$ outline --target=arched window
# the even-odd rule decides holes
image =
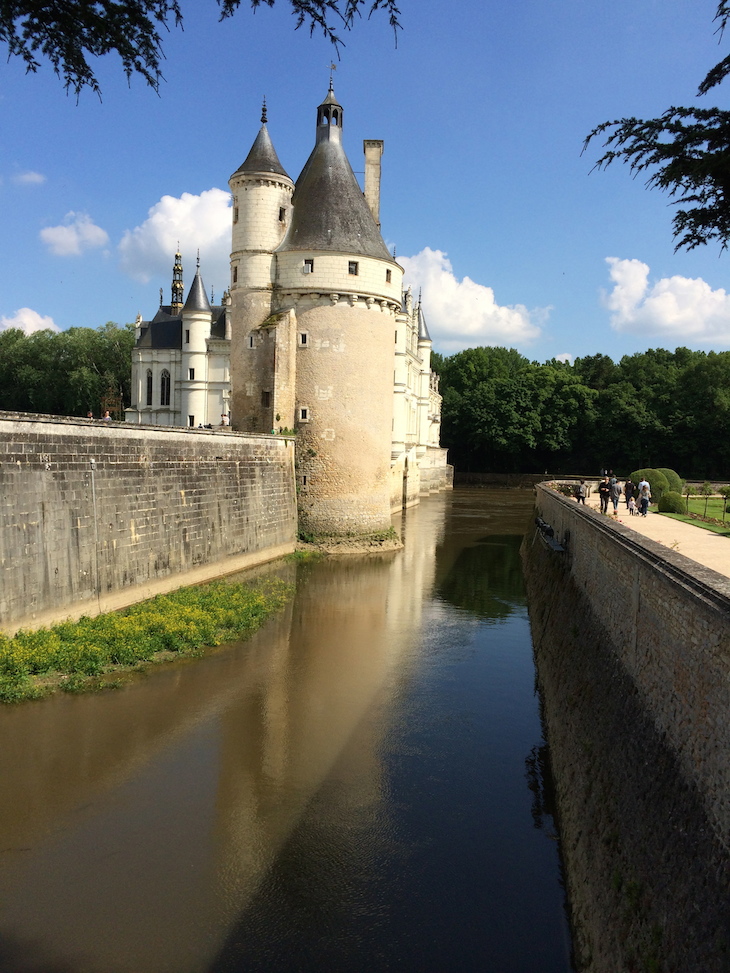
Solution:
[[[169,371],[165,369],[161,375],[161,393],[160,402],[161,406],[170,406],[170,375]]]
[[[146,405],[151,407],[153,399],[153,377],[151,369],[148,369],[146,373]]]

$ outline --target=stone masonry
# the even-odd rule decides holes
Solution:
[[[48,417],[0,414],[0,630],[11,631],[21,626],[33,627],[56,619],[114,609],[163,591],[223,574],[293,551],[297,532],[293,444],[288,438],[215,431],[163,429]]]

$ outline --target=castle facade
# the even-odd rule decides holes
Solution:
[[[403,270],[384,244],[378,220],[382,141],[365,140],[365,190],[361,190],[343,148],[343,111],[331,86],[317,111],[314,148],[295,184],[282,166],[268,132],[265,107],[260,129],[243,164],[231,175],[232,239],[230,287],[220,308],[211,307],[201,283],[193,285],[184,306],[172,306],[161,309],[151,322],[141,322],[134,352],[136,401],[127,418],[139,422],[159,422],[155,368],[162,366],[160,340],[176,314],[175,334],[180,408],[167,413],[174,425],[219,425],[218,405],[235,430],[262,433],[296,431],[296,467],[300,530],[315,535],[364,534],[388,530],[392,510],[417,502],[420,495],[451,486],[451,471],[439,442],[441,403],[437,378],[430,370],[431,341],[420,303],[403,290]],[[230,399],[225,399],[225,357],[230,348]],[[192,389],[199,373],[209,378],[207,388]],[[157,344],[157,362],[150,360]]]

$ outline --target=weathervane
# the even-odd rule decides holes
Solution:
[[[263,99],[261,119],[262,124],[267,124],[267,115],[266,100],[265,95]]]
[[[329,68],[330,71],[329,86],[331,90],[333,87],[333,72],[337,70],[337,65],[330,61]]]

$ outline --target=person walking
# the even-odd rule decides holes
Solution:
[[[614,516],[617,516],[617,511],[619,500],[621,493],[621,488],[616,477],[612,476],[609,481],[610,492],[610,496],[613,506],[613,510]]]
[[[638,485],[639,501],[639,513],[646,518],[648,512],[648,508],[651,497],[651,490],[649,482],[644,477]]]
[[[625,481],[623,489],[627,508],[629,507],[629,500],[633,498],[634,492],[634,485],[629,476]]]
[[[611,490],[608,478],[608,476],[604,476],[598,487],[599,500],[600,504],[600,512],[605,514],[607,511],[609,499],[611,494]]]
[[[581,480],[579,485],[576,491],[576,498],[579,503],[583,503],[585,505],[587,493],[587,488],[585,482],[585,480]]]

